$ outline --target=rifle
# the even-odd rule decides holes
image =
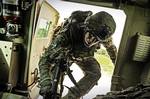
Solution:
[[[66,48],[61,48],[63,47],[57,48],[56,46],[55,51],[53,51],[53,54],[52,52],[50,56],[49,56],[52,62],[51,62],[53,65],[51,71],[51,87],[49,93],[47,93],[44,97],[44,99],[61,99],[62,94],[64,87],[63,83],[64,77],[67,74],[76,87],[79,89],[79,87],[77,83],[76,82],[76,81],[71,73],[72,71],[71,72],[70,67],[72,63],[72,62],[70,58],[71,58],[70,50]],[[59,89],[58,85],[59,86],[60,83],[60,89]],[[67,88],[69,89],[68,86]]]

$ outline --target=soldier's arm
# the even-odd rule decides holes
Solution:
[[[106,41],[102,43],[106,49],[113,63],[115,64],[116,59],[117,55],[117,49],[115,45],[113,43],[112,37],[106,40]]]
[[[50,53],[49,54],[49,49],[45,49],[45,51],[40,58],[38,65],[39,66],[40,76],[40,86],[42,87],[46,86],[50,86],[50,79],[51,81],[49,73],[50,69],[50,65],[51,65],[49,61],[49,57]]]
[[[50,86],[50,74],[49,74],[51,70],[50,71],[52,64],[53,66],[54,60],[57,56],[58,57],[61,52],[60,51],[62,50],[59,50],[64,48],[62,46],[66,45],[67,43],[66,35],[64,34],[58,34],[60,35],[56,35],[58,36],[54,38],[52,42],[48,47],[49,48],[46,48],[44,52],[40,58],[39,62],[38,66],[39,64],[40,76],[40,83],[41,87],[46,86]]]

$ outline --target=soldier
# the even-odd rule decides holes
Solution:
[[[96,49],[100,48],[100,44],[104,44],[113,62],[115,62],[116,56],[116,48],[112,42],[112,40],[111,36],[114,32],[116,27],[114,20],[111,15],[106,12],[102,11],[97,13],[93,15],[91,11],[74,11],[69,18],[65,21],[63,26],[60,28],[59,32],[42,56],[39,62],[40,76],[41,81],[40,82],[41,87],[40,92],[41,95],[46,95],[44,94],[49,93],[51,86],[50,82],[51,78],[49,73],[51,70],[50,66],[51,67],[55,65],[55,61],[54,60],[59,58],[62,56],[63,58],[66,53],[64,53],[69,51],[74,59],[73,62],[80,66],[80,67],[84,73],[84,77],[77,83],[79,87],[78,89],[77,86],[72,87],[70,92],[69,90],[68,94],[62,99],[78,99],[82,96],[89,92],[91,88],[95,85],[101,76],[100,68],[99,64],[93,56]],[[52,53],[60,53],[57,55]]]

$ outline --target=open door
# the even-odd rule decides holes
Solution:
[[[28,77],[28,82],[29,90],[31,90],[30,95],[32,99],[37,99],[37,98],[39,95],[38,81],[39,77],[39,70],[38,65],[39,59],[41,55],[44,50],[50,43],[53,35],[53,31],[57,24],[59,18],[59,14],[56,9],[53,8],[48,2],[44,0],[42,3],[38,2],[36,9],[36,15],[38,16],[35,16],[35,25],[34,32],[32,38],[32,42],[30,58],[29,68]]]

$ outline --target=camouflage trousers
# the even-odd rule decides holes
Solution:
[[[79,87],[78,89],[76,86],[75,86],[71,88],[71,92],[70,89],[67,95],[62,98],[65,99],[80,99],[80,97],[84,96],[86,94],[94,87],[101,76],[101,72],[99,63],[97,62],[95,58],[91,57],[86,57],[88,58],[85,58],[81,61],[77,61],[76,64],[79,65],[79,66],[84,73],[84,77],[78,82],[77,83]]]

